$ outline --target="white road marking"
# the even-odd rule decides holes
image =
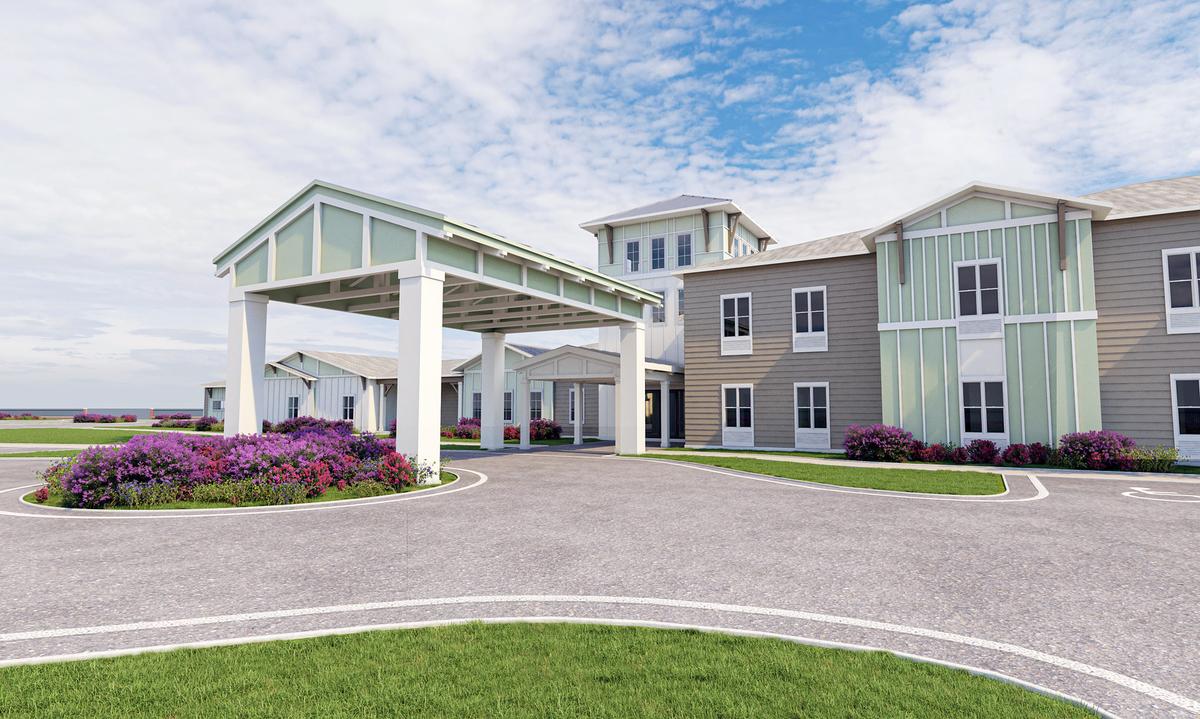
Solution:
[[[888,653],[904,659],[946,667],[1013,684],[1032,691],[1070,702],[1088,709],[1107,719],[1117,719],[1114,715],[1078,697],[992,670],[916,654],[867,645],[826,640],[797,635],[710,625],[608,617],[598,618],[571,616],[507,616],[503,617],[466,617],[328,628],[314,630],[247,636],[56,655],[50,655],[20,659],[0,660],[0,667],[74,661],[167,652],[183,649],[207,648],[346,635],[376,631],[416,629],[474,623],[491,624],[538,624],[557,623],[687,630],[780,640],[813,646],[851,651]]]
[[[699,464],[673,460],[626,457],[609,455],[604,458],[613,458],[623,461],[639,461],[664,463],[737,478],[829,492],[891,498],[937,501],[1004,503],[1034,501],[1043,499],[1049,496],[1049,492],[1036,476],[1030,473],[1014,472],[1010,474],[1027,477],[1037,491],[1033,496],[1014,498],[1005,497],[1011,492],[1007,475],[1000,475],[1005,486],[1005,491],[994,495],[974,496],[941,495],[935,494],[847,488],[824,485],[809,482],[739,471],[729,471]]]
[[[1131,491],[1123,492],[1123,496],[1138,499],[1156,501],[1184,503],[1200,503],[1200,495],[1186,494],[1171,491],[1155,490],[1139,487],[1132,487]]]
[[[83,627],[37,630],[0,634],[0,642],[22,641],[235,623],[288,618],[425,607],[498,604],[544,604],[551,603],[665,607],[750,615],[767,616],[892,633],[942,641],[1016,656],[1103,680],[1193,712],[1200,712],[1200,701],[1176,693],[1120,673],[1023,646],[927,628],[805,611],[720,603],[647,597],[592,595],[480,595],[372,602],[199,617]]]
[[[479,471],[459,468],[446,467],[446,471],[465,472],[477,475],[479,479],[469,485],[452,487],[448,489],[420,491],[396,496],[386,496],[281,506],[273,508],[243,508],[192,510],[131,510],[44,508],[36,512],[0,511],[0,516],[66,520],[119,520],[223,518],[290,512],[348,509],[437,497],[474,488],[488,481],[488,476]],[[42,486],[38,484],[0,490],[1,493]],[[21,499],[21,503],[33,507],[39,507]]]

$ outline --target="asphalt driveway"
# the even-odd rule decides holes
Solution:
[[[18,486],[32,484],[41,460],[0,461],[0,661],[352,627],[460,618],[567,617],[674,623],[776,633],[823,641],[884,648],[997,672],[1077,697],[1120,716],[1194,716],[1200,700],[1200,505],[1200,484],[1043,477],[1044,492],[1024,477],[1012,476],[1006,501],[946,501],[743,479],[695,465],[605,457],[596,451],[494,455],[460,454],[449,465],[467,470],[452,492],[351,506],[181,516],[146,512],[75,515],[20,504]]]

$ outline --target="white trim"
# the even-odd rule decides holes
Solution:
[[[927,398],[924,385],[924,372],[925,364],[924,360],[923,329],[918,329],[919,360],[918,371],[918,382],[919,392],[921,399],[921,407],[922,441],[927,441],[928,436],[926,419],[927,411],[926,402]]]
[[[1057,214],[1052,211],[1045,215],[1034,216],[991,221],[962,225],[945,226],[932,229],[915,231],[911,233],[906,230],[904,234],[904,240],[921,239],[938,235],[946,235],[963,234],[1009,227],[1029,226],[1046,223],[1052,219],[1057,220]],[[1065,214],[1066,220],[1087,219],[1092,219],[1092,211],[1071,211]],[[878,234],[875,238],[875,244],[895,242],[895,232]]]
[[[1080,231],[1080,226],[1078,220],[1071,225],[1074,227],[1074,236],[1077,282],[1077,293],[1078,297],[1077,306],[1077,311],[1084,311],[1083,271],[1082,266]]]
[[[936,281],[937,299],[938,319],[944,318],[943,304],[943,300],[941,292],[940,271],[941,267],[940,258],[940,239],[934,236]],[[929,319],[927,315],[926,319]]]
[[[901,331],[895,331],[897,356],[896,367],[897,409],[896,426],[903,426],[903,386],[901,370],[902,354]]]
[[[1171,406],[1174,446],[1179,450],[1181,459],[1190,460],[1200,459],[1200,435],[1196,435],[1194,439],[1183,440],[1185,436],[1189,438],[1193,435],[1181,435],[1179,424],[1177,389],[1176,385],[1177,381],[1200,381],[1200,373],[1170,373]]]
[[[1018,324],[1015,332],[1017,344],[1018,381],[1019,385],[1018,389],[1020,416],[1022,424],[1021,441],[1028,444],[1028,431],[1026,422],[1025,405],[1025,398],[1023,376],[1023,361],[1022,346],[1021,329]]]
[[[1098,316],[1097,312],[1093,310],[1086,311],[1053,313],[1034,314],[1010,316],[1006,316],[1004,320],[1005,324],[1033,323],[1044,322],[1061,322],[1085,320],[1096,320]]]
[[[1075,323],[1073,319],[1069,324],[1070,346],[1071,354],[1072,390],[1074,421],[1074,431],[1081,431],[1079,417],[1079,391],[1077,367],[1075,330]]]
[[[964,324],[984,326],[982,331],[971,330],[966,333],[966,339],[974,339],[1003,337],[1003,319],[1005,315],[1005,269],[1002,263],[1002,258],[979,258],[976,244],[976,259],[955,261],[952,266],[954,301],[953,306],[959,341],[964,338]],[[970,315],[961,315],[958,270],[963,267],[974,267],[976,305],[977,313]],[[980,267],[989,264],[996,265],[997,285],[997,313],[983,313],[981,277]]]
[[[1167,330],[1167,334],[1189,334],[1200,333],[1200,246],[1191,247],[1165,248],[1161,250],[1164,296],[1164,302]],[[1171,306],[1168,258],[1177,255],[1187,255],[1191,261],[1192,283],[1192,307],[1175,308]],[[1179,327],[1174,318],[1187,318],[1191,326]]]
[[[748,383],[720,384],[719,405],[721,409],[720,420],[722,431],[722,445],[728,447],[735,447],[742,448],[754,446],[754,385]],[[734,406],[738,416],[738,426],[730,427],[726,425],[726,413],[727,409],[725,396],[728,389],[738,390],[749,389],[750,393],[750,426],[746,427],[740,426],[741,407],[740,402],[740,392],[737,393],[739,403]]]
[[[951,435],[950,431],[949,394],[948,368],[947,335],[946,328],[941,328],[941,344],[942,354],[943,376],[943,388],[945,419],[945,435],[948,441]]]
[[[831,402],[828,382],[794,382],[792,393],[793,406],[792,421],[795,437],[795,449],[806,451],[829,451],[831,444],[830,434],[831,416]],[[825,428],[802,428],[798,426],[798,415],[797,390],[802,387],[810,388],[810,420],[815,411],[815,405],[812,400],[811,389],[822,388],[825,392]],[[816,444],[806,440],[817,440]]]
[[[1050,444],[1053,446],[1057,444],[1057,435],[1055,431],[1053,419],[1053,406],[1051,390],[1048,337],[1048,324],[1043,321],[1043,336],[1044,362],[1046,382],[1047,406],[1047,414]]]
[[[1105,221],[1119,220],[1165,214],[1173,214],[1178,213],[1200,211],[1200,205],[1186,205],[1174,207],[1123,213],[1113,213],[1104,218]]]
[[[752,355],[753,351],[753,298],[751,292],[720,295],[719,302],[718,315],[720,319],[720,324],[718,330],[721,341],[720,348],[720,355],[725,356]],[[731,337],[725,337],[724,330],[726,317],[724,313],[725,300],[732,299],[735,303],[735,335]],[[745,297],[748,302],[747,327],[747,334],[743,335],[737,334],[737,300]]]
[[[884,281],[885,298],[887,310],[887,321],[892,322],[892,312],[890,292],[890,251],[885,246],[884,251],[882,256],[885,276]]]
[[[956,327],[958,322],[954,319],[947,319],[945,320],[932,320],[913,322],[897,322],[879,323],[876,328],[880,331],[908,329],[931,329],[949,327]]]
[[[827,287],[823,285],[819,286],[792,288],[790,293],[791,309],[790,319],[792,334],[792,353],[828,352],[829,305]],[[796,296],[799,292],[808,294],[808,322],[811,329],[812,320],[812,296],[813,292],[820,292],[822,296],[822,310],[824,330],[819,331],[796,332]]]
[[[959,393],[960,444],[965,445],[976,439],[983,439],[990,440],[1003,446],[1008,444],[1011,431],[1008,408],[1007,378],[1003,375],[960,375],[958,379]],[[962,386],[966,383],[980,383],[981,401],[981,423],[986,430],[987,424],[987,413],[986,388],[985,383],[997,383],[1001,383],[1001,391],[1004,431],[999,433],[991,432],[984,432],[974,433],[966,431],[965,410],[965,393]]]

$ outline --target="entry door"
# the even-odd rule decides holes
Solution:
[[[661,394],[659,390],[647,390],[645,403],[646,419],[646,438],[661,438]]]

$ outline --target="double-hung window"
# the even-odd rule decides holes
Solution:
[[[721,300],[721,355],[746,355],[752,353],[751,293],[733,295],[722,295]]]
[[[504,392],[503,421],[509,423],[513,421],[513,392]]]
[[[830,449],[829,416],[828,383],[805,383],[799,382],[794,384],[795,414],[795,446],[799,449]]]
[[[355,417],[355,397],[351,395],[342,397],[342,420],[354,421]]]
[[[299,416],[299,396],[287,396],[287,402],[286,415],[288,419],[293,419]]]
[[[958,316],[963,317],[990,316],[1000,315],[999,262],[991,261],[958,264],[957,272]]]
[[[798,288],[792,290],[793,334],[793,352],[809,352],[826,351],[828,347],[826,324],[826,287]]]
[[[1189,248],[1163,251],[1164,273],[1166,284],[1167,333],[1193,333],[1200,332],[1200,247]]]
[[[722,443],[726,446],[754,446],[753,424],[753,389],[751,385],[721,385],[722,396],[723,420]]]
[[[985,435],[1005,438],[1005,428],[1004,382],[1000,380],[990,381],[966,381],[962,383],[963,424],[962,431],[964,435]]]
[[[652,323],[664,323],[666,316],[666,310],[665,305],[651,306],[650,311]]]
[[[530,420],[542,419],[542,391],[530,391]]]
[[[666,266],[666,237],[654,237],[650,239],[651,259],[651,270],[664,269]]]
[[[626,242],[626,249],[625,268],[626,272],[638,272],[640,265],[640,240],[631,240]]]
[[[685,292],[684,288],[678,288],[677,293],[677,315],[681,317],[684,316],[684,304]]]
[[[573,424],[576,422],[576,407],[577,399],[575,389],[574,387],[568,387],[568,423]]]
[[[691,233],[681,233],[676,236],[677,262],[677,267],[691,266],[692,262],[692,237]]]
[[[1189,460],[1200,460],[1200,374],[1171,374],[1172,399],[1174,414],[1173,421],[1175,432],[1175,446],[1179,449],[1181,458]]]
[[[475,391],[472,396],[472,418],[477,420],[481,419],[482,412],[481,409],[482,404],[481,399],[481,393]]]

